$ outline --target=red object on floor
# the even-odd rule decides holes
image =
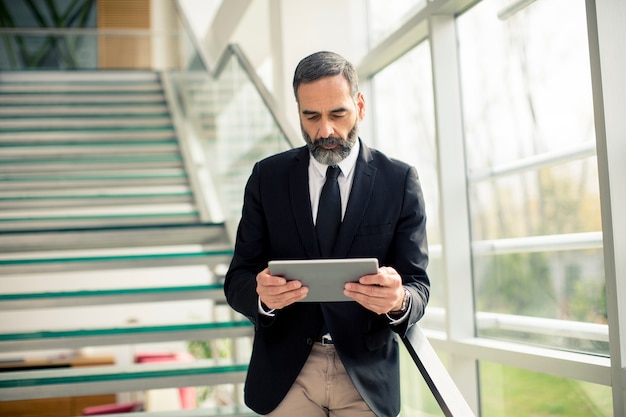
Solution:
[[[138,411],[142,411],[144,405],[140,402],[128,402],[130,403],[109,404],[87,407],[82,410],[82,416],[100,415],[104,415],[109,414],[131,412]]]
[[[137,353],[135,356],[135,362],[139,363],[177,362],[191,362],[195,360],[194,356],[187,352],[147,352],[143,353]],[[179,387],[179,392],[181,403],[183,409],[196,409],[196,402],[195,387]]]

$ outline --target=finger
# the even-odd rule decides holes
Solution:
[[[355,300],[370,304],[373,302],[377,302],[376,299],[385,299],[388,297],[389,289],[378,285],[365,285],[354,283],[347,283],[344,288],[344,293]]]
[[[301,281],[294,280],[292,281],[287,281],[282,285],[272,285],[262,286],[261,290],[264,294],[273,295],[279,295],[291,292],[300,289],[302,285]]]
[[[379,274],[375,274],[371,275],[366,275],[359,278],[358,283],[365,285],[378,285],[379,282],[381,282],[381,278]]]
[[[378,274],[364,276],[359,279],[359,283],[366,285],[376,285],[386,287],[396,287],[401,285],[402,281],[401,277],[393,268],[387,267],[381,267]]]
[[[308,287],[302,287],[295,290],[290,291],[286,292],[282,292],[278,294],[270,295],[261,298],[264,304],[270,308],[276,309],[280,309],[292,304],[305,298],[308,293]]]
[[[261,276],[259,281],[262,285],[267,286],[279,286],[286,285],[288,282],[284,277],[268,275],[265,275]]]
[[[353,299],[364,307],[378,314],[382,314],[388,311],[393,307],[395,300],[394,290],[387,287],[383,287],[371,285],[363,285],[352,283],[348,283],[344,288],[344,295],[345,295]]]

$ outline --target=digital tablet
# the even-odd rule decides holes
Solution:
[[[306,298],[301,302],[325,302],[354,301],[343,294],[344,284],[351,281],[356,282],[361,276],[378,273],[378,262],[376,258],[350,258],[348,259],[289,260],[281,261],[270,261],[268,265],[272,275],[278,275],[290,279],[296,279],[302,281],[303,285],[309,287],[309,292]]]

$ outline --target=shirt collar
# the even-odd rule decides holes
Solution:
[[[349,155],[337,164],[345,178],[347,177],[355,166],[358,157],[360,146],[360,138],[352,148]],[[319,172],[322,177],[325,177],[328,165],[319,163],[315,158],[311,156],[310,160],[314,167]]]

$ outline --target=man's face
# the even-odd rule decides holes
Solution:
[[[355,102],[351,95],[349,82],[341,74],[322,78],[313,82],[300,84],[297,91],[298,97],[300,123],[304,138],[313,157],[321,163],[329,165],[335,165],[348,156],[358,137],[358,124],[363,119],[365,112],[365,105],[363,95],[359,93]]]

